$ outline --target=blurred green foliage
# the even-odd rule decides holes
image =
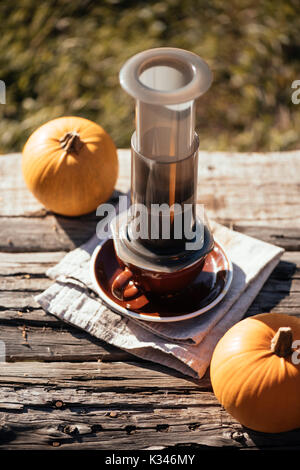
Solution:
[[[0,37],[0,79],[5,81],[7,88],[7,105],[0,105],[0,152],[20,150],[31,132],[43,123],[53,118],[66,115],[79,115],[98,122],[109,132],[118,147],[129,147],[131,134],[134,128],[134,102],[119,86],[118,73],[126,59],[138,52],[152,47],[169,46],[188,49],[202,56],[210,65],[214,74],[214,83],[208,93],[197,102],[197,120],[201,149],[218,150],[260,151],[294,149],[300,147],[300,137],[297,131],[300,126],[299,108],[291,102],[291,83],[300,77],[300,22],[299,1],[293,0],[179,0],[151,1],[109,0],[103,1],[77,0],[21,0],[7,1],[1,0],[0,5],[1,32]]]

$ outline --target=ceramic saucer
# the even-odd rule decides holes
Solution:
[[[134,309],[134,301],[121,301],[114,297],[111,291],[111,286],[114,279],[121,271],[116,257],[112,238],[108,238],[96,248],[91,259],[91,277],[96,291],[104,302],[114,311],[140,320],[160,322],[172,322],[186,320],[202,314],[208,311],[218,304],[226,294],[232,281],[232,264],[225,251],[219,243],[215,241],[215,246],[212,252],[208,254],[203,268],[194,281],[185,289],[176,295],[167,297],[153,297],[147,296],[149,303],[145,306],[139,309]]]

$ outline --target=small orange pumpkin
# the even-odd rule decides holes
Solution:
[[[40,127],[30,136],[23,149],[22,162],[23,176],[28,187],[35,196],[45,207],[57,213],[68,216],[77,216],[88,213],[96,209],[98,205],[107,200],[113,192],[118,173],[118,161],[116,149],[112,140],[102,127],[91,121],[80,117],[62,117],[48,122]]]
[[[287,431],[300,427],[300,363],[300,351],[292,347],[294,340],[300,340],[300,320],[296,317],[280,314],[269,313],[257,315],[243,320],[228,330],[218,343],[213,354],[210,371],[213,390],[217,398],[227,411],[241,423],[253,430],[272,433]]]

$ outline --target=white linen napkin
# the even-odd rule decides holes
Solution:
[[[168,323],[146,322],[125,317],[110,310],[93,291],[93,286],[89,273],[90,258],[95,248],[101,241],[95,236],[86,243],[69,253],[55,266],[47,271],[48,276],[55,279],[55,283],[44,292],[36,297],[37,302],[46,310],[59,318],[88,332],[98,338],[140,357],[171,367],[195,378],[203,376],[209,364],[214,348],[218,341],[231,326],[242,318],[279,260],[284,250],[275,246],[234,231],[215,223],[210,223],[216,239],[221,243],[233,264],[233,280],[229,291],[220,303],[208,312],[190,320]]]

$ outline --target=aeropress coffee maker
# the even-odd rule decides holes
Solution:
[[[115,280],[113,286],[113,294],[120,299],[132,299],[142,293],[149,296],[157,295],[168,298],[185,288],[201,270],[207,255],[213,248],[214,244],[212,235],[204,217],[200,218],[196,214],[198,157],[199,140],[195,130],[195,100],[209,88],[212,78],[210,70],[205,62],[198,56],[188,51],[172,48],[157,48],[139,53],[126,62],[120,73],[120,83],[124,90],[136,99],[136,130],[132,137],[131,206],[125,217],[121,214],[112,225],[115,250],[119,261],[124,270]]]

